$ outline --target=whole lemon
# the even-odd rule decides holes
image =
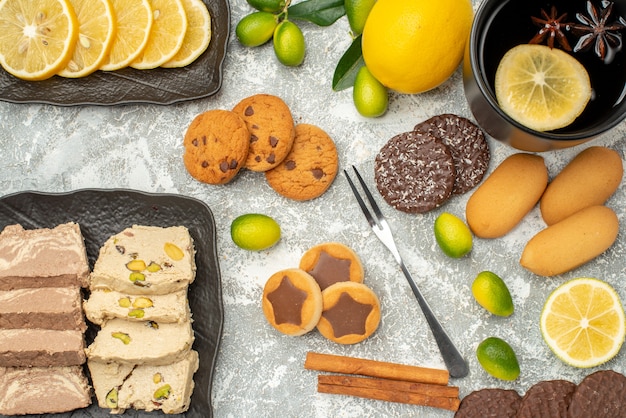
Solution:
[[[372,75],[384,85],[398,92],[410,94],[419,93],[435,88],[448,79],[455,71],[461,62],[473,19],[473,12],[471,0],[378,0],[370,11],[362,34],[362,51],[365,62]]]

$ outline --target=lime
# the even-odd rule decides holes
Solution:
[[[248,4],[259,11],[275,13],[281,12],[285,8],[286,2],[285,0],[247,0]]]
[[[434,224],[434,232],[437,243],[445,254],[453,258],[458,258],[462,257],[471,251],[473,240],[471,232],[469,228],[461,219],[454,215],[447,212],[444,212],[437,217]]]
[[[543,45],[531,44],[523,44],[510,49],[501,60],[496,71],[495,82],[495,91],[497,100],[503,111],[516,121],[529,128],[539,131],[553,130],[569,125],[582,113],[590,99],[592,92],[589,76],[584,66],[572,56],[561,50]]]
[[[492,314],[500,316],[510,316],[514,311],[513,302],[509,290],[503,280],[497,275],[489,271],[483,271],[477,275],[472,285],[472,293],[477,302],[484,308]]]
[[[255,47],[265,43],[271,39],[277,26],[277,19],[274,14],[267,12],[255,12],[246,16],[240,20],[236,28],[236,35],[241,44],[248,47]]]
[[[361,115],[367,117],[376,117],[380,116],[386,112],[388,105],[388,89],[372,76],[367,67],[363,66],[358,72],[356,76],[353,91],[353,100],[356,108]]]
[[[275,55],[282,64],[286,66],[298,66],[303,62],[305,55],[305,42],[303,34],[298,26],[295,23],[285,20],[278,24],[274,33],[274,40],[273,40]]]
[[[495,377],[502,380],[516,380],[520,373],[520,367],[516,356],[510,345],[505,341],[497,337],[489,337],[479,344],[476,351],[477,359],[486,372]]]
[[[376,0],[345,0],[344,3],[346,14],[350,27],[354,36],[360,35],[363,31],[364,26],[370,11],[376,2]]]
[[[279,241],[281,234],[280,225],[272,218],[263,214],[252,213],[242,215],[233,220],[231,224],[231,237],[234,243],[241,248],[248,250],[255,251],[263,250],[271,247]]]
[[[544,304],[540,320],[540,328],[544,339],[554,354],[567,364],[577,367],[585,368],[592,367],[605,363],[616,355],[620,350],[626,336],[625,316],[622,304],[616,291],[606,282],[593,278],[576,278],[563,284],[553,291]]]

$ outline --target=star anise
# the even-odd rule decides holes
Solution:
[[[559,16],[558,15],[556,7],[552,5],[549,15],[544,9],[541,9],[541,17],[531,17],[532,22],[540,28],[538,33],[528,42],[532,44],[539,44],[547,40],[547,45],[551,48],[555,47],[555,39],[562,48],[567,51],[571,51],[572,49],[565,35],[564,30],[566,30],[570,24],[563,22],[567,17],[567,12]]]
[[[575,52],[588,50],[593,46],[594,53],[602,60],[606,63],[610,63],[615,53],[622,49],[622,35],[618,32],[626,29],[626,22],[623,17],[618,17],[618,20],[608,23],[612,13],[614,3],[609,1],[602,1],[600,10],[591,1],[587,1],[587,10],[588,16],[581,13],[576,13],[576,18],[582,24],[571,24],[571,32],[581,36],[573,50]]]

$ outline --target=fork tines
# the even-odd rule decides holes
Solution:
[[[379,221],[384,219],[383,215],[375,201],[373,196],[366,185],[362,177],[355,166],[351,165],[370,205],[376,216],[374,219],[359,192],[352,180],[348,172],[344,169],[344,173],[361,209],[369,223],[372,227],[376,225],[381,228]]]

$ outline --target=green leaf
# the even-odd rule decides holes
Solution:
[[[357,74],[360,68],[365,65],[362,54],[361,41],[361,34],[355,38],[350,46],[339,60],[334,73],[332,87],[334,91],[340,91],[352,87]]]
[[[306,0],[287,8],[287,16],[291,19],[296,19],[305,20],[321,26],[329,26],[340,18],[345,15],[344,0]]]

